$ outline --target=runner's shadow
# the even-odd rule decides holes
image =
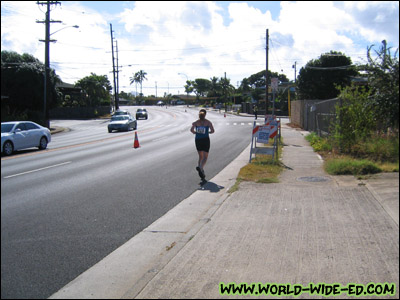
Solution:
[[[225,188],[223,187],[225,186],[221,186],[209,181],[202,181],[200,184],[200,188],[199,186],[198,190],[207,191],[209,191],[213,193],[216,193]]]

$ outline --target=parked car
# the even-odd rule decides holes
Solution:
[[[11,155],[15,151],[24,149],[28,148],[37,147],[41,150],[47,149],[47,144],[51,142],[51,134],[49,129],[38,124],[30,121],[17,121],[13,122],[1,122],[1,152],[6,155]]]
[[[131,129],[136,130],[137,126],[137,122],[136,119],[129,114],[130,115],[118,115],[112,116],[109,124],[108,125],[108,131],[110,134],[113,130],[122,131],[120,130],[128,131]]]
[[[136,118],[137,120],[141,118],[143,118],[147,120],[148,119],[148,115],[147,110],[143,108],[139,108],[138,110],[137,108],[136,114]]]
[[[116,110],[113,115],[113,116],[122,115],[131,115],[129,111],[127,110]]]

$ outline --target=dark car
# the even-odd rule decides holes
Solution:
[[[116,115],[111,117],[110,123],[108,125],[108,131],[110,134],[113,130],[122,131],[136,130],[137,126],[137,122],[136,122],[135,118],[130,115]]]
[[[140,119],[142,118],[147,120],[148,119],[148,115],[147,110],[143,108],[139,108],[138,110],[137,108],[136,115],[136,119]]]

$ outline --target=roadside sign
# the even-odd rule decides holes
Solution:
[[[270,131],[270,126],[259,126],[257,140],[258,143],[263,143],[267,144],[269,143]]]
[[[251,163],[253,153],[254,154],[263,154],[272,155],[273,159],[278,157],[277,137],[278,129],[280,129],[280,120],[276,120],[276,116],[266,115],[265,117],[266,123],[263,125],[256,125],[256,121],[254,121],[252,133],[252,136],[250,152],[250,158],[249,162]],[[269,139],[274,139],[274,143],[272,147],[268,145],[263,147],[257,147],[257,143],[269,144]]]
[[[267,115],[269,114],[265,115],[265,124],[267,124],[272,121],[275,120],[276,120],[276,116],[272,115]]]

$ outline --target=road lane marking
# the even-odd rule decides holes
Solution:
[[[51,168],[52,168],[68,164],[72,163],[72,161],[67,161],[69,162],[66,162],[46,167],[33,170],[20,173],[8,176],[2,177],[6,179],[27,174],[44,170]]]
[[[89,145],[106,141],[125,137],[135,132],[136,131],[134,131],[127,133],[112,137],[108,137],[97,140],[81,143],[72,145],[64,146],[56,148],[47,148],[46,150],[31,152],[33,153],[20,154],[4,157],[1,158],[1,161],[6,160],[14,159],[23,157],[35,155],[47,153],[62,150],[69,149],[82,146]],[[157,129],[162,128],[162,126],[154,126],[156,127],[152,127],[139,130],[136,130],[137,133],[145,133],[153,131]]]

